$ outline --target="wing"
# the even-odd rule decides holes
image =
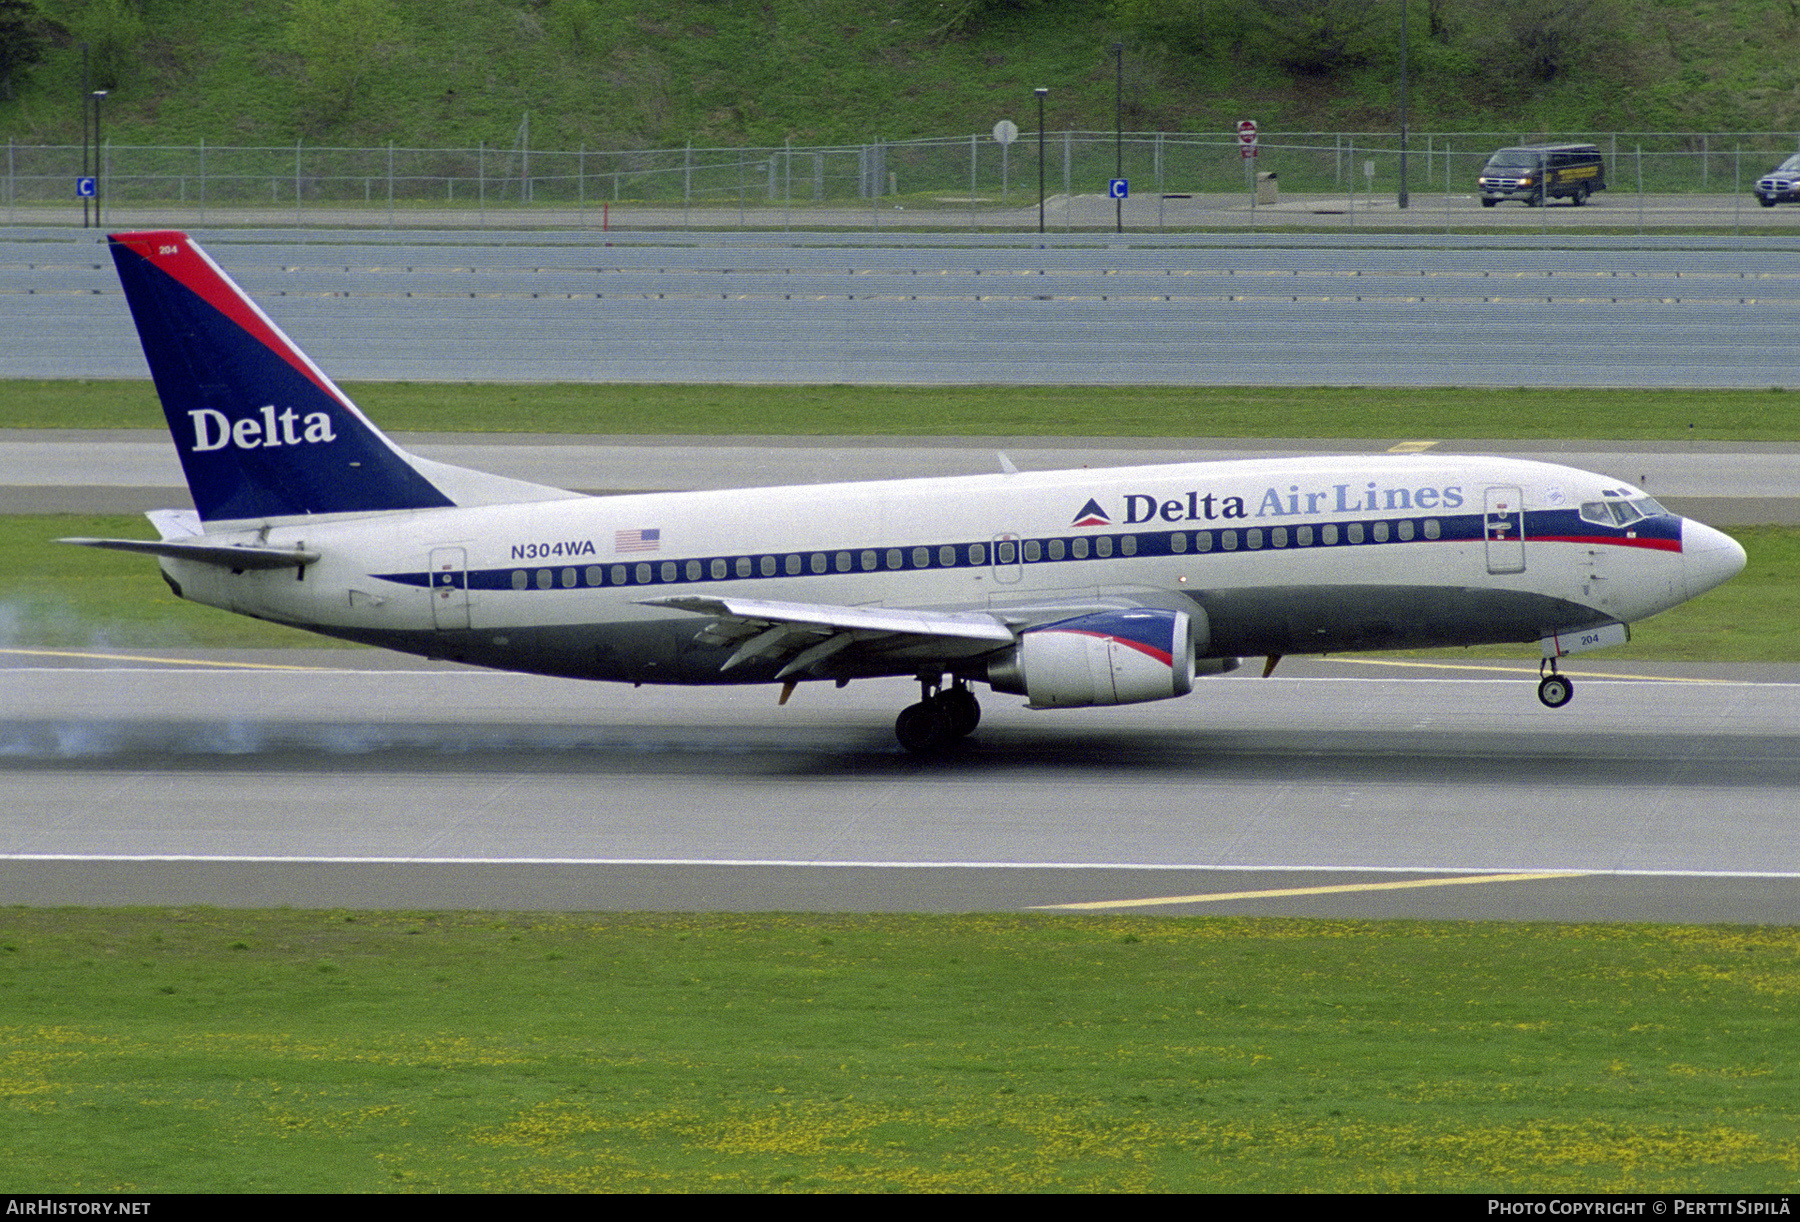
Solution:
[[[713,617],[698,638],[709,644],[737,647],[720,668],[723,672],[753,660],[782,661],[775,679],[843,673],[858,674],[903,672],[914,663],[949,663],[990,653],[1016,643],[1015,631],[993,615],[981,612],[949,612],[822,605],[727,597],[674,596],[644,601],[644,605],[662,607]]]

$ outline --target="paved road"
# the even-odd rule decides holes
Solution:
[[[998,469],[997,452],[1004,452],[1024,471],[1289,455],[1308,452],[1378,453],[1392,443],[1297,440],[1058,438],[680,438],[441,434],[399,436],[400,443],[431,459],[589,493],[745,487],[984,473]],[[1450,439],[1431,443],[1434,453],[1508,454],[1608,473],[1646,488],[1678,510],[1717,525],[1800,523],[1800,444],[1675,443],[1612,449],[1589,442],[1500,443]],[[138,513],[154,508],[192,505],[166,433],[114,431],[0,430],[0,512]]]
[[[1327,235],[1288,237],[1079,238],[1037,245],[1013,237],[886,245],[832,235],[508,235],[253,233],[218,231],[200,235],[222,262],[330,373],[344,379],[640,382],[1401,385],[1788,387],[1800,383],[1800,280],[1793,237],[1619,239],[1511,237],[1386,240]],[[93,232],[9,230],[0,242],[0,371],[25,377],[144,377],[144,367],[114,276]]]
[[[170,663],[7,654],[0,736],[0,882],[11,902],[642,908],[987,909],[1146,901],[1134,910],[1791,922],[1800,918],[1800,852],[1791,797],[1800,782],[1800,707],[1791,681],[1744,682],[1733,668],[1632,668],[1627,661],[1577,669],[1578,702],[1560,714],[1537,705],[1533,668],[1408,670],[1326,660],[1285,665],[1280,679],[1210,679],[1185,701],[1044,715],[995,697],[968,753],[946,764],[922,764],[894,747],[888,725],[911,685],[880,682],[803,691],[784,709],[767,692],[631,689],[432,667],[359,653],[299,651],[255,658],[181,657]]]

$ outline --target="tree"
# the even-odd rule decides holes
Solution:
[[[30,0],[0,0],[0,97],[10,101],[15,95],[15,82],[23,76],[24,72],[43,58],[46,40],[39,15]]]

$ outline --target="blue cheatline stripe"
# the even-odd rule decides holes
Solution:
[[[1257,524],[1186,530],[1070,535],[1015,540],[943,543],[699,557],[615,557],[602,562],[587,541],[561,545],[572,554],[555,556],[556,543],[522,545],[536,556],[506,566],[442,574],[436,585],[475,590],[512,591],[660,586],[832,575],[1082,563],[1133,557],[1222,557],[1230,554],[1440,542],[1482,542],[1486,536],[1484,513],[1426,518],[1381,518],[1290,526]],[[1601,527],[1582,520],[1577,510],[1547,510],[1528,513],[1526,537],[1609,545],[1679,547],[1681,518],[1668,516],[1643,519],[1626,528]],[[425,570],[374,575],[397,584],[431,586],[434,576]],[[996,548],[1018,548],[1011,557],[996,559]]]
[[[1068,535],[1015,540],[921,544],[722,556],[599,559],[583,541],[564,546],[571,554],[557,557],[554,542],[526,545],[537,557],[500,567],[442,574],[436,585],[475,590],[526,592],[562,589],[661,586],[798,577],[1076,563],[1146,557],[1218,557],[1242,553],[1441,542],[1483,542],[1486,536],[1484,513],[1440,517],[1363,519],[1347,522],[1211,527],[1197,530]],[[1679,550],[1681,519],[1672,515],[1644,519],[1625,527],[1604,527],[1582,520],[1577,509],[1528,512],[1526,539]],[[434,576],[426,570],[373,575],[401,585],[431,586]],[[996,547],[1017,547],[1016,558],[995,560]]]

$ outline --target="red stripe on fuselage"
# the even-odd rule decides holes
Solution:
[[[1610,536],[1580,536],[1528,535],[1526,541],[1530,543],[1555,542],[1588,545],[1614,546],[1678,552],[1683,551],[1680,539],[1671,539],[1640,537],[1629,538]]]

